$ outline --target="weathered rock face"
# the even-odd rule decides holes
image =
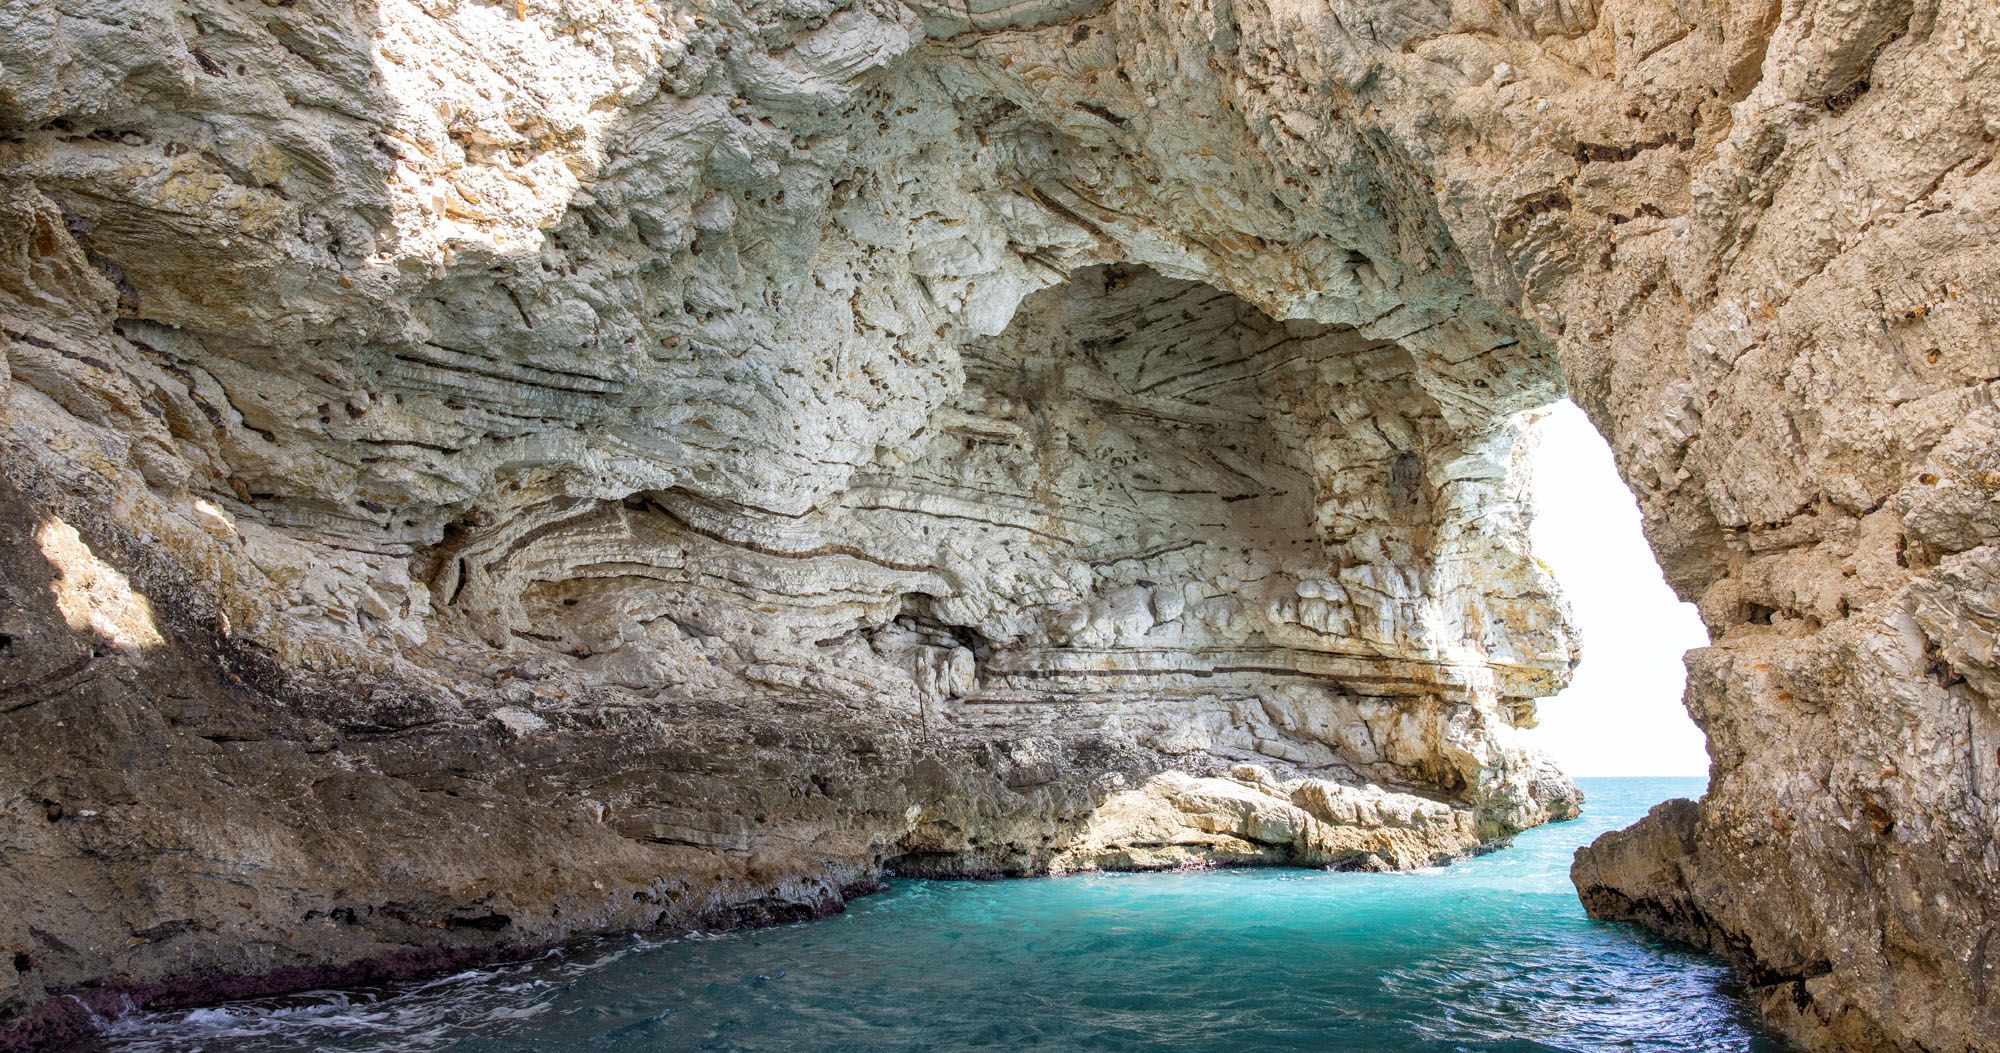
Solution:
[[[1208,140],[1176,106],[1223,112],[1220,80],[1162,112],[1178,146],[1007,70],[1017,52],[1117,68],[1113,29],[1064,26],[988,41],[896,7],[685,11],[607,5],[295,5],[16,15],[6,34],[7,625],[6,846],[0,877],[7,1005],[112,976],[169,1001],[217,991],[207,972],[318,979],[315,968],[427,947],[459,951],[619,928],[819,910],[888,865],[910,872],[1020,872],[1234,860],[1384,868],[1429,864],[1577,808],[1577,793],[1514,734],[1570,668],[1571,638],[1550,582],[1525,551],[1521,414],[1558,391],[1554,359],[1449,273],[1404,287],[1384,246],[1303,234],[1322,220],[1282,218],[1276,171],[1243,184],[1218,151],[1254,156],[1253,125],[1232,117]],[[1095,166],[1152,214],[1118,235],[1076,182]],[[1224,258],[1178,236],[1218,207],[1239,215]],[[1194,149],[1200,154],[1141,170],[1137,148]]]
[[[1742,956],[1782,1025],[1824,1044],[1980,1048],[1995,884],[2000,527],[1995,436],[1995,13],[1985,0],[1773,3],[891,3],[89,3],[0,14],[0,279],[7,455],[0,887],[0,1002],[103,977],[256,971],[824,903],[880,868],[1014,871],[1244,859],[1400,867],[1572,811],[1575,791],[1515,739],[1572,660],[1559,600],[1525,548],[1525,417],[1568,387],[1611,438],[1671,581],[1701,603],[1718,644],[1694,656],[1690,701],[1718,761],[1711,795],[1580,863],[1586,899]]]

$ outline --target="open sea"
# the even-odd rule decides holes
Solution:
[[[1388,876],[1293,869],[1236,869],[979,882],[901,880],[830,919],[758,931],[602,942],[522,962],[384,990],[318,993],[187,1011],[133,1014],[114,1024],[106,1042],[114,1050],[768,1051],[778,1053],[995,1050],[1417,1053],[1633,1050],[1666,1053],[1774,1052],[1718,961],[1668,946],[1630,926],[1588,920],[1566,876],[1574,849],[1670,797],[1699,795],[1703,779],[1579,779],[1588,798],[1583,818],[1521,834],[1510,847],[1444,868]]]

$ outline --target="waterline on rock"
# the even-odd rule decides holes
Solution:
[[[1496,1051],[1634,1049],[1696,1053],[1776,1050],[1755,1032],[1720,963],[1668,947],[1630,927],[1587,920],[1566,878],[1573,847],[1634,820],[1659,799],[1700,793],[1701,779],[1583,779],[1589,802],[1584,818],[1523,833],[1509,848],[1446,867],[1396,874],[1232,869],[995,882],[899,881],[832,920],[667,941],[632,939],[380,991],[313,994],[169,1014],[139,1014],[115,1025],[108,1041],[120,1050],[429,1050],[460,1042],[478,1050],[920,1050],[959,1049]]]

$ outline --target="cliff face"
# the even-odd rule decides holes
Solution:
[[[122,973],[132,982],[354,961],[409,947],[462,949],[690,918],[815,910],[879,869],[1015,872],[1221,859],[1412,866],[1575,809],[1575,790],[1515,739],[1572,661],[1560,600],[1525,548],[1524,420],[1567,387],[1611,439],[1672,583],[1700,603],[1718,644],[1693,656],[1689,700],[1717,759],[1711,795],[1580,861],[1585,901],[1739,955],[1780,1023],[1813,1042],[1971,1050],[1985,1033],[1993,875],[2000,568],[1993,268],[1996,15],[1987,3],[1116,3],[645,5],[608,2],[90,3],[0,13],[0,281],[6,426],[0,865],[0,1002]]]
[[[1577,808],[1576,790],[1515,736],[1572,663],[1565,615],[1524,544],[1523,414],[1559,390],[1547,347],[1473,296],[1432,213],[1353,239],[1310,233],[1373,189],[1329,199],[1259,157],[1260,122],[1232,115],[1213,70],[1179,98],[1172,70],[1211,49],[1205,29],[1153,64],[1158,121],[1118,79],[1124,15],[988,37],[894,6],[683,10],[622,4],[203,5],[15,13],[5,35],[7,460],[5,853],[0,855],[0,995],[13,1005],[111,976],[158,1000],[217,992],[219,972],[312,982],[343,962],[392,971],[487,948],[627,927],[811,913],[880,872],[1022,872],[1231,859],[1378,868],[1425,865]]]

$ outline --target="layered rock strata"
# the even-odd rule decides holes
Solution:
[[[228,974],[295,976],[420,948],[475,950],[627,928],[818,909],[880,873],[1011,873],[1241,861],[1386,869],[1431,864],[1577,808],[1576,791],[1516,737],[1573,661],[1563,610],[1524,544],[1523,413],[1556,393],[1554,361],[1444,278],[1407,320],[1408,294],[1344,244],[1231,234],[1253,278],[1169,236],[1206,209],[1182,188],[1241,193],[1219,159],[1192,163],[1159,188],[1149,229],[1110,234],[1070,183],[1095,154],[1128,183],[1105,113],[1047,100],[979,46],[907,9],[305,4],[13,13],[4,56],[6,295],[5,844],[0,860],[0,996],[11,1009],[95,982],[170,1001]],[[1110,30],[1038,30],[1084,40],[1108,72]]]
[[[1572,661],[1559,601],[1526,549],[1520,446],[1529,414],[1568,389],[1611,439],[1672,584],[1700,604],[1718,643],[1693,657],[1689,706],[1711,734],[1712,791],[1583,858],[1585,901],[1736,955],[1779,1025],[1828,1048],[1984,1049],[1995,889],[1995,457],[1995,12],[1985,0],[1446,2],[609,3],[590,0],[72,4],[0,11],[0,312],[7,442],[0,764],[0,1000],[13,1007],[74,984],[368,959],[396,949],[524,942],[827,898],[880,869],[1011,872],[1220,859],[1396,866],[1447,856],[1574,808],[1574,791],[1515,737]]]

